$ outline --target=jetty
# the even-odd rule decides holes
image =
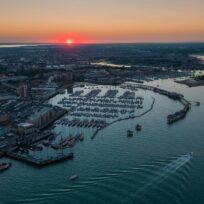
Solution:
[[[31,164],[35,166],[41,167],[56,163],[64,160],[73,159],[74,155],[72,152],[68,154],[62,154],[58,156],[54,157],[50,157],[49,159],[38,159],[31,156],[27,155],[18,154],[14,152],[7,152],[4,154],[8,157]]]

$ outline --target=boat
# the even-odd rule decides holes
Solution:
[[[200,106],[200,102],[196,102],[196,106]]]
[[[58,150],[60,148],[58,144],[51,144],[51,147],[56,150]]]
[[[82,141],[84,140],[84,134],[82,132],[79,137],[79,140]]]
[[[133,131],[129,130],[127,132],[127,136],[130,137],[134,136],[133,135]]]
[[[10,161],[9,163],[7,163],[3,162],[5,163],[0,163],[0,171],[3,171],[7,169],[11,166],[11,165]]]
[[[194,153],[192,151],[191,153],[190,151],[189,155],[192,159]]]
[[[136,131],[141,131],[142,130],[142,126],[138,124],[135,126]]]
[[[80,177],[76,174],[75,174],[69,177],[70,182],[71,181],[74,181]]]

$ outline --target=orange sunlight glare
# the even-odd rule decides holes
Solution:
[[[72,44],[74,42],[71,40],[67,40],[66,43],[68,44]]]

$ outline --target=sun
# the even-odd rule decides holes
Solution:
[[[73,41],[71,40],[67,40],[66,43],[69,44],[73,44]]]

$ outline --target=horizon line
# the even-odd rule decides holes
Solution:
[[[91,45],[98,44],[184,44],[182,43],[188,44],[192,44],[204,43],[204,41],[165,41],[157,42],[151,41],[147,42],[146,41],[142,42],[96,42],[78,43],[74,43],[70,46],[75,45],[86,45],[93,44]],[[67,45],[67,43],[49,42],[0,42],[1,45],[18,44],[33,44],[50,45]]]

